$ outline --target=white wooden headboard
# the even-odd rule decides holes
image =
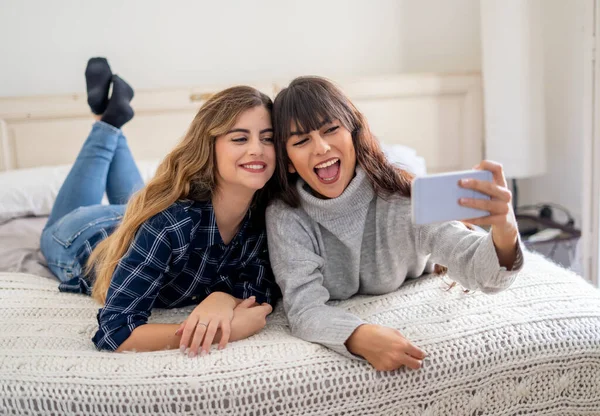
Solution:
[[[399,143],[416,149],[419,156],[425,157],[429,173],[470,168],[482,159],[483,151],[483,115],[480,74],[447,75],[441,74],[402,74],[385,76],[374,76],[348,80],[336,80],[339,84],[366,116],[375,135],[387,143]],[[0,171],[72,163],[93,123],[84,93],[75,95],[0,98]],[[161,159],[184,134],[197,109],[210,95],[227,86],[137,91],[132,104],[136,113],[134,120],[125,126],[124,130],[136,160]],[[250,84],[273,97],[287,83],[277,82],[263,85]]]

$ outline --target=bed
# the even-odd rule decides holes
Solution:
[[[91,125],[84,95],[0,99],[0,224],[0,414],[37,414],[286,415],[600,415],[600,292],[578,276],[533,253],[525,253],[526,265],[513,286],[496,296],[465,292],[448,277],[426,276],[409,281],[396,292],[382,296],[353,298],[336,304],[371,322],[396,327],[430,355],[420,371],[375,372],[367,363],[350,360],[320,346],[292,338],[280,304],[261,333],[204,357],[188,358],[176,350],[147,353],[112,353],[96,351],[90,340],[95,330],[98,305],[88,297],[57,292],[57,281],[46,268],[36,243],[57,190]],[[481,80],[479,74],[415,74],[340,80],[340,84],[366,114],[372,128],[398,163],[409,165],[425,161],[429,173],[469,168],[483,158]],[[125,131],[146,179],[151,176],[157,162],[183,134],[197,107],[222,85],[198,88],[138,92],[133,103],[137,116]],[[181,322],[192,309],[155,310],[151,322]],[[283,81],[255,86],[273,96],[287,82]]]

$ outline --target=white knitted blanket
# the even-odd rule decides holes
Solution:
[[[291,337],[280,307],[275,311],[264,331],[248,340],[234,343],[205,357],[188,358],[177,351],[146,353],[113,353],[96,351],[90,340],[96,329],[97,306],[88,296],[58,293],[55,281],[25,274],[0,274],[0,414],[158,415],[265,415],[270,414],[343,415],[600,415],[600,292],[576,276],[535,255],[527,254],[525,269],[511,289],[496,295],[464,294],[458,286],[448,290],[440,277],[428,276],[407,283],[397,292],[379,297],[359,297],[337,304],[371,322],[395,327],[431,355],[420,371],[375,372],[368,364],[345,358],[320,346]],[[191,309],[154,312],[152,322],[180,322]]]

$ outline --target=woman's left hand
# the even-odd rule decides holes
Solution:
[[[493,175],[493,182],[470,179],[460,180],[460,187],[475,190],[490,196],[491,200],[463,198],[458,203],[463,206],[487,211],[491,214],[484,217],[465,220],[464,222],[476,225],[491,225],[492,238],[496,249],[501,266],[511,269],[516,258],[518,238],[518,229],[515,214],[512,207],[512,194],[508,187],[501,164],[491,161],[484,160],[473,168],[479,170],[489,170]]]
[[[184,322],[180,326],[174,335],[181,335],[180,348],[183,353],[189,347],[188,356],[195,357],[198,353],[200,347],[203,355],[208,353],[218,331],[220,331],[219,349],[225,348],[229,340],[231,329],[231,323],[238,300],[226,293],[220,292],[213,292],[208,296],[195,308]],[[254,297],[250,297],[248,302],[254,303]]]

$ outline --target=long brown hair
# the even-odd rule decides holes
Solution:
[[[217,137],[224,134],[232,128],[237,118],[245,111],[258,106],[264,106],[268,111],[272,111],[272,102],[270,98],[256,89],[246,86],[237,86],[222,91],[214,95],[199,109],[183,139],[165,158],[159,166],[153,179],[129,200],[123,220],[118,228],[95,248],[87,262],[87,272],[94,271],[95,276],[92,293],[93,298],[104,304],[113,273],[119,261],[129,248],[138,229],[144,222],[167,208],[180,199],[190,199],[202,201],[210,200],[216,187],[215,141]],[[253,206],[261,209],[265,206],[268,195],[268,186],[255,194]]]
[[[394,194],[409,197],[411,193],[411,183],[413,176],[405,170],[395,166],[386,158],[377,139],[372,133],[365,117],[339,88],[327,79],[313,76],[295,78],[287,87],[280,91],[275,99],[273,107],[273,126],[278,168],[275,173],[278,177],[279,191],[276,196],[292,207],[299,206],[299,198],[295,183],[298,178],[297,173],[289,174],[287,168],[290,162],[286,149],[286,144],[291,132],[292,122],[302,131],[307,132],[320,129],[324,121],[339,120],[344,127],[351,132],[358,164],[365,172],[377,195],[384,198]]]
[[[358,165],[362,167],[375,191],[379,197],[386,198],[392,195],[411,197],[412,174],[392,164],[384,154],[377,139],[370,130],[367,120],[346,95],[331,81],[321,77],[307,76],[294,79],[287,88],[282,89],[275,99],[272,114],[277,162],[278,191],[275,196],[294,208],[299,205],[299,196],[295,184],[299,175],[295,173],[288,173],[287,168],[290,162],[286,149],[286,144],[291,132],[292,121],[300,131],[307,132],[320,129],[324,121],[339,120],[343,126],[351,132]],[[448,267],[436,264],[434,268],[434,275],[445,275]],[[468,228],[473,229],[467,224]]]

